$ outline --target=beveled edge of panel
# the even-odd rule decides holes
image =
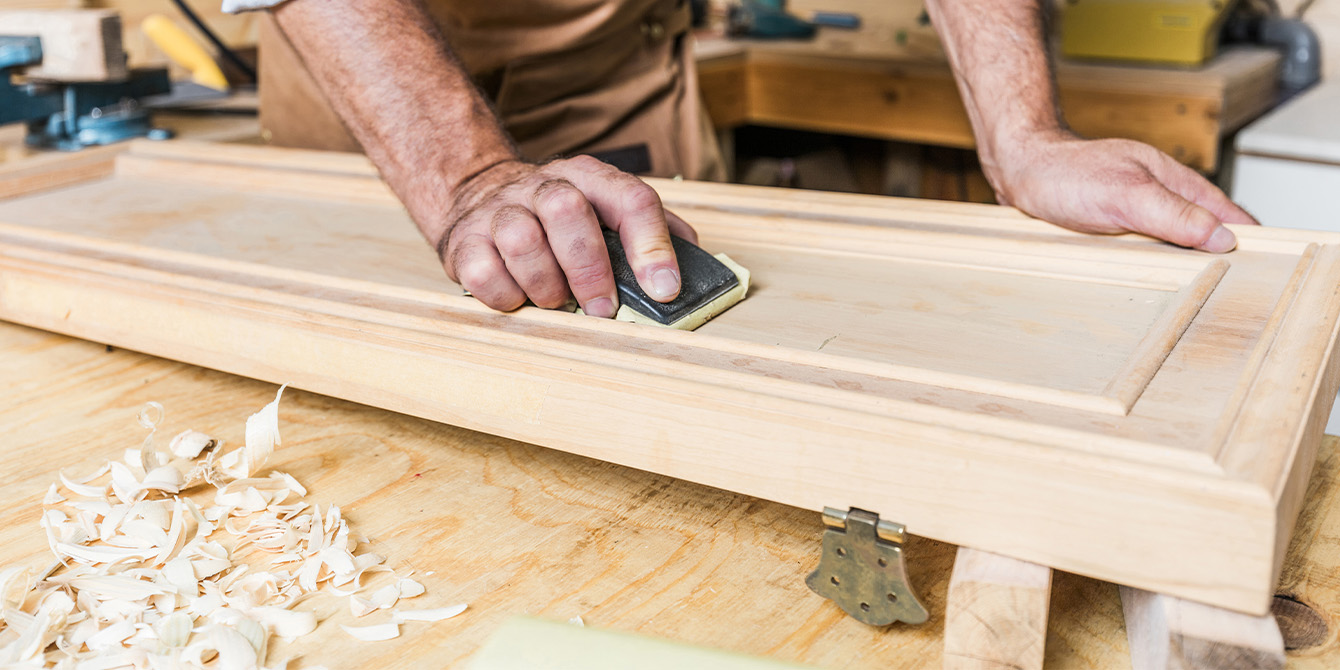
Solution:
[[[1274,500],[1285,494],[1291,471],[1296,467],[1299,449],[1309,440],[1310,424],[1319,407],[1334,400],[1338,362],[1333,354],[1340,340],[1340,244],[1309,244],[1266,326],[1267,334],[1258,345],[1240,383],[1241,398],[1219,429],[1223,436],[1220,449],[1214,456],[1227,475],[1255,484]],[[1262,454],[1279,454],[1279,458],[1263,461]],[[1319,433],[1311,439],[1319,442]]]
[[[1122,368],[1115,374],[1101,395],[1116,400],[1127,414],[1140,397],[1229,269],[1230,265],[1225,259],[1215,259],[1186,286],[1178,291],[1175,301],[1167,306]]]

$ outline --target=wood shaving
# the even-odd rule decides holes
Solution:
[[[393,622],[397,623],[410,622],[436,622],[457,616],[466,610],[468,606],[463,604],[453,606],[431,609],[409,610],[397,610],[393,612]]]
[[[397,583],[399,595],[401,599],[416,597],[426,592],[424,585],[412,579],[406,578],[401,578]]]
[[[395,623],[385,623],[358,627],[345,625],[341,625],[342,629],[351,636],[362,641],[380,641],[392,639],[399,636],[399,625]]]
[[[315,614],[293,607],[314,594],[349,598],[351,614],[359,617],[390,608],[391,622],[341,628],[358,640],[375,641],[397,638],[401,622],[436,622],[461,614],[467,606],[412,610],[392,609],[400,600],[425,594],[425,585],[405,575],[363,598],[363,576],[389,570],[383,557],[362,549],[368,540],[351,530],[336,505],[321,507],[306,501],[307,489],[287,473],[261,471],[280,442],[277,409],[285,387],[280,388],[274,400],[246,421],[244,447],[223,454],[222,442],[196,430],[179,433],[161,453],[153,439],[165,416],[162,405],[150,402],[136,417],[148,433],[141,443],[86,477],[60,474],[45,495],[40,525],[57,560],[43,575],[19,568],[0,569],[0,667],[93,670],[174,668],[181,669],[260,670],[266,666],[271,636],[293,641],[319,627]],[[212,504],[197,503],[209,496],[183,497],[212,485]],[[285,668],[287,659],[267,667]]]

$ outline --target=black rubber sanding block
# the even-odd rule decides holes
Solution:
[[[678,329],[693,330],[743,299],[748,290],[749,272],[723,255],[714,256],[686,240],[673,235],[671,239],[680,269],[681,287],[679,295],[668,303],[657,302],[642,290],[629,263],[617,232],[604,228],[604,236],[620,298],[621,306],[615,318],[621,320],[659,325]]]

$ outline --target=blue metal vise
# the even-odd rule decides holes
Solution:
[[[166,139],[172,136],[170,131],[152,126],[148,111],[140,105],[140,99],[171,92],[171,85],[166,68],[133,69],[126,80],[113,82],[64,83],[35,81],[16,84],[13,79],[18,69],[39,64],[43,58],[39,37],[30,36],[0,36],[0,125],[25,121],[29,127],[25,142],[30,146],[71,151],[94,145],[103,145],[138,137]]]

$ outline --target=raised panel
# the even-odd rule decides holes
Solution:
[[[693,334],[528,308],[501,315],[459,294],[395,201],[363,159],[314,153],[168,143],[108,155],[106,171],[53,161],[48,178],[1,181],[0,318],[337,396],[809,508],[860,506],[905,522],[911,532],[1245,611],[1264,611],[1331,398],[1339,381],[1331,356],[1340,319],[1340,235],[1240,228],[1241,249],[1221,257],[1183,250],[1135,236],[1094,237],[1068,233],[1005,208],[701,184],[653,182],[669,205],[697,227],[707,248],[728,253],[754,271],[751,297]]]

